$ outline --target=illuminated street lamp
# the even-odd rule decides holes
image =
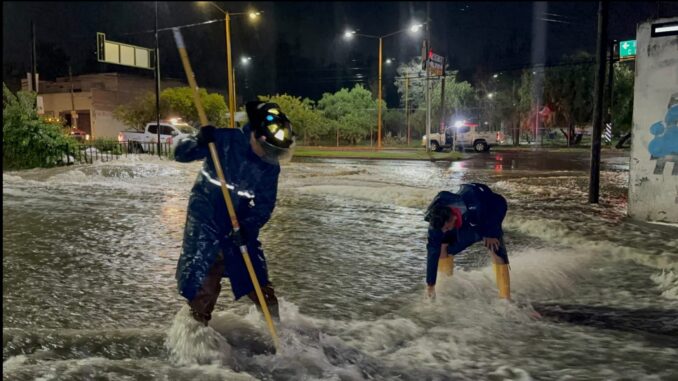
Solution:
[[[247,12],[231,13],[223,9],[213,2],[208,1],[206,2],[197,2],[200,5],[210,4],[224,14],[225,20],[226,44],[228,83],[229,105],[230,123],[228,127],[235,128],[235,86],[234,71],[232,63],[230,30],[230,20],[231,16],[236,16],[245,15],[249,16],[250,20],[255,20],[264,12],[253,10]]]
[[[381,103],[382,99],[382,70],[383,56],[382,52],[383,48],[383,39],[392,36],[408,31],[413,34],[417,33],[426,23],[421,24],[415,23],[408,28],[399,30],[391,33],[379,36],[362,34],[356,32],[355,30],[347,29],[344,35],[345,39],[349,40],[356,36],[379,40],[379,56],[378,60],[379,64],[378,73],[378,100],[377,104],[378,118],[377,149],[381,149],[382,147],[381,141],[382,121]],[[390,64],[390,59],[385,63]]]

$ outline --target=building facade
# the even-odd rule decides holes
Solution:
[[[113,111],[119,106],[133,102],[150,92],[155,93],[155,79],[119,73],[102,73],[73,76],[71,82],[68,77],[59,77],[54,81],[40,81],[38,88],[39,104],[39,111],[46,116],[59,116],[66,120],[67,125],[76,127],[89,135],[91,139],[100,138],[116,138],[118,133],[130,127],[113,117]],[[182,81],[173,80],[162,80],[161,89],[186,86]],[[22,90],[27,90],[29,86],[25,78],[22,82]],[[77,115],[74,119],[73,109]]]

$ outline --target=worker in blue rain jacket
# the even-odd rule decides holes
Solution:
[[[488,186],[478,183],[462,184],[460,190],[456,193],[445,191],[438,193],[427,209],[425,216],[425,221],[429,222],[427,250],[427,269],[426,274],[427,292],[430,297],[435,296],[435,286],[438,271],[452,275],[454,265],[453,256],[475,243],[482,241],[492,258],[495,275],[500,298],[510,299],[510,291],[509,262],[503,238],[502,222],[507,212],[507,203],[504,197],[492,191]]]
[[[294,134],[290,122],[276,103],[248,102],[246,107],[249,123],[242,128],[216,128],[212,126],[203,126],[197,135],[185,139],[178,143],[175,152],[175,159],[180,162],[188,162],[205,159],[193,187],[189,200],[181,254],[177,264],[176,277],[180,294],[187,299],[193,317],[199,322],[207,326],[221,290],[221,277],[228,277],[236,300],[246,295],[261,309],[250,277],[239,249],[240,244],[246,244],[252,263],[267,304],[273,316],[279,318],[277,298],[268,276],[267,266],[261,244],[258,240],[259,232],[271,217],[276,201],[280,162],[290,158],[294,147]],[[209,142],[214,142],[241,230],[234,234],[220,184],[208,146]]]

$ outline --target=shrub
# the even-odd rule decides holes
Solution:
[[[66,152],[72,152],[76,149],[77,143],[73,138],[64,134],[61,125],[45,121],[37,114],[36,103],[36,93],[19,91],[14,95],[3,82],[3,169],[25,169],[39,167],[52,167],[62,160]]]
[[[92,146],[102,152],[109,152],[115,155],[122,155],[122,147],[116,139],[104,138],[100,138],[92,141]]]

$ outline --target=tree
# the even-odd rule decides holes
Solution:
[[[145,124],[156,119],[155,108],[155,96],[150,92],[142,96],[138,97],[132,102],[128,104],[119,106],[113,112],[114,117],[125,124],[139,130],[143,128]],[[161,117],[167,116],[167,111],[163,109],[163,105],[161,101]]]
[[[456,81],[457,71],[446,74],[445,83],[445,93],[443,110],[446,116],[459,115],[463,116],[467,118],[479,115],[472,115],[472,110],[477,101],[475,91],[471,84],[465,81],[461,82]],[[432,78],[431,110],[432,114],[432,126],[437,126],[441,118],[441,95],[442,81],[438,78]]]
[[[613,95],[612,116],[613,130],[616,135],[623,135],[629,133],[632,127],[633,100],[634,94],[634,73],[625,63],[615,63],[614,68]]]
[[[565,58],[566,65],[550,68],[546,72],[544,90],[544,94],[546,102],[554,112],[554,123],[558,126],[567,127],[567,133],[561,128],[562,132],[568,140],[568,145],[575,143],[575,126],[591,122],[593,107],[593,96],[592,92],[594,77],[593,57],[588,53],[580,52]]]
[[[404,111],[405,110],[391,109],[384,113],[383,120],[383,132],[384,136],[399,137],[404,137],[406,133],[406,117]]]
[[[499,73],[495,73],[479,80],[477,87],[478,100],[480,108],[480,119],[483,123],[487,121],[491,127],[503,126],[504,132],[512,136],[513,144],[518,145],[520,138],[520,128],[521,114],[529,112],[532,101],[531,92],[530,93],[532,74],[525,75],[525,84],[523,96],[521,100],[521,72],[503,72]]]
[[[377,101],[372,98],[372,94],[359,83],[350,90],[343,88],[333,94],[326,92],[318,103],[318,107],[326,118],[337,122],[336,127],[340,135],[351,143],[355,144],[369,135],[371,138],[377,123]],[[387,110],[385,102],[382,100],[382,111],[384,114]]]
[[[36,93],[32,92],[18,91],[15,96],[3,82],[3,169],[24,169],[38,167],[48,167],[53,166],[62,159],[64,154],[68,152],[75,152],[77,142],[63,132],[62,124],[45,121],[37,114],[36,103]]]
[[[422,137],[426,132],[426,112],[425,108],[419,108],[413,112],[410,116],[410,121],[412,136],[415,138]]]
[[[426,107],[426,72],[421,69],[421,61],[420,57],[415,57],[406,64],[402,64],[397,68],[398,76],[395,83],[401,98],[400,103],[401,107],[405,107],[405,101],[406,85],[409,86],[407,90],[409,108],[412,110]],[[457,82],[457,71],[450,72],[446,65],[445,94],[445,104],[443,108],[446,116],[450,116],[456,114],[466,114],[465,117],[471,117],[470,113],[476,102],[475,92],[471,84],[465,81]],[[441,91],[442,83],[440,77],[431,77],[431,98],[432,126],[437,126],[441,118]],[[405,77],[409,78],[409,84],[406,83]]]
[[[166,89],[162,91],[160,96],[161,106],[161,111],[166,110],[170,116],[178,116],[182,118],[190,124],[195,124],[200,122],[198,116],[197,110],[194,103],[194,99],[193,90],[189,87],[177,87]],[[204,89],[200,88],[199,95],[207,118],[211,124],[223,127],[227,126],[226,114],[228,113],[224,97],[216,93],[209,93]]]
[[[163,90],[160,95],[160,115],[162,119],[173,117],[180,117],[190,124],[200,124],[192,90],[188,87],[177,87]],[[131,103],[117,107],[114,111],[114,116],[119,120],[128,125],[138,129],[143,128],[145,124],[156,120],[155,96],[151,91],[131,102]],[[208,93],[203,89],[199,89],[199,95],[207,117],[210,123],[222,127],[227,125],[227,107],[223,96],[216,93]]]
[[[308,98],[304,99],[286,94],[277,94],[272,96],[258,96],[259,100],[266,102],[272,102],[278,104],[290,120],[294,130],[298,137],[302,138],[305,144],[316,144],[325,135],[329,133],[330,126],[320,112],[315,110],[314,102]]]
[[[409,108],[414,109],[425,106],[426,74],[424,70],[422,70],[421,59],[420,57],[416,57],[404,64],[400,64],[396,70],[397,72],[397,77],[394,83],[400,96],[400,106],[405,107],[405,91],[406,83],[408,86],[408,90],[407,88]],[[409,83],[405,80],[405,78],[409,78]]]

